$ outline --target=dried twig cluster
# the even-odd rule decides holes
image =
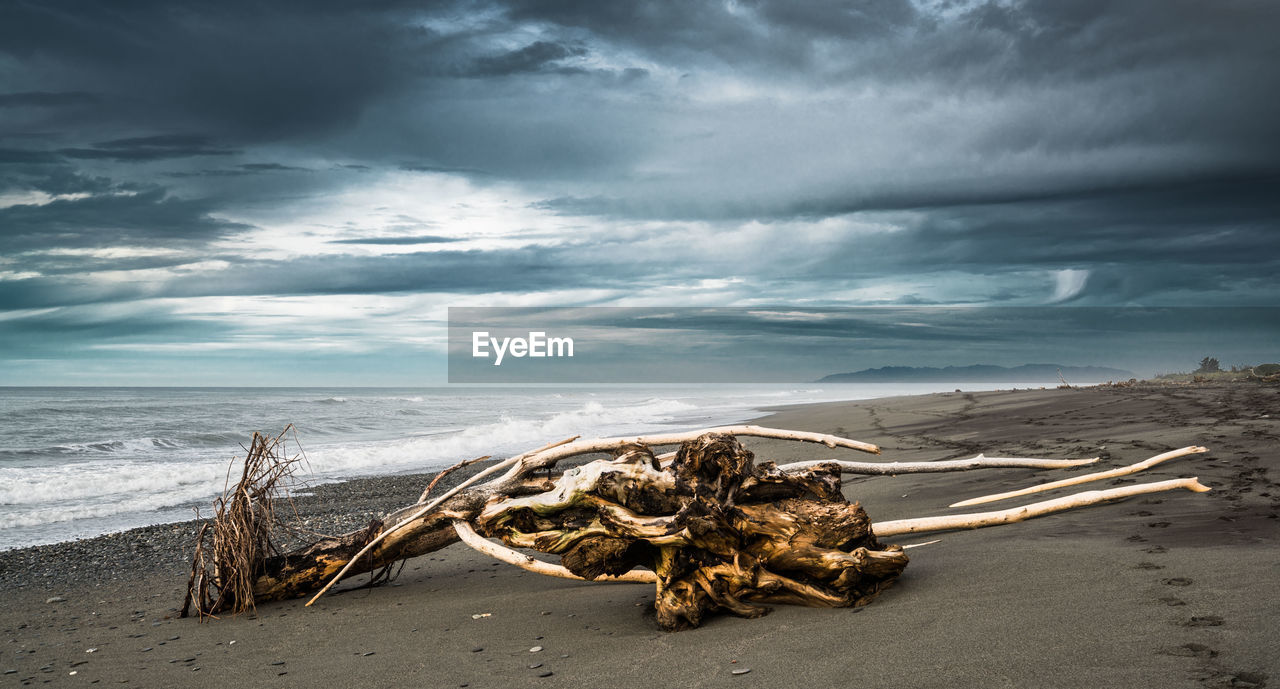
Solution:
[[[240,477],[233,486],[229,472],[222,496],[215,500],[213,520],[202,525],[197,538],[182,616],[189,616],[192,606],[201,617],[226,609],[239,614],[253,608],[255,583],[268,557],[281,554],[273,537],[282,521],[277,518],[277,504],[281,498],[287,498],[288,482],[305,458],[301,452],[289,457],[285,451],[286,442],[295,429],[290,425],[275,437],[255,432],[246,453]]]

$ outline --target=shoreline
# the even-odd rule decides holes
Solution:
[[[312,502],[312,494],[318,501],[365,489],[385,512],[409,503],[393,503],[402,495],[411,501],[417,497],[406,490],[402,494],[398,489],[401,485],[416,482],[424,487],[437,473],[411,470],[346,478],[325,478],[305,487],[295,499],[304,504]],[[5,555],[17,551],[52,549],[104,539],[125,538],[132,534],[145,539],[170,530],[180,530],[190,526],[189,535],[194,538],[194,525],[201,523],[201,519],[189,518],[137,526],[95,535],[0,549],[0,563]],[[873,398],[763,405],[744,411],[751,416],[717,425],[729,425],[759,422],[766,418],[791,409],[830,405],[860,404],[893,399],[906,399],[953,394],[949,391]],[[319,526],[338,529],[340,533],[363,526],[336,513],[328,514],[322,509],[317,509],[314,518]],[[1000,392],[1014,392],[1053,389],[1043,386],[976,391],[981,393]],[[469,474],[465,471],[446,479],[442,488],[447,489]],[[1074,389],[1106,387],[1107,383],[1080,385]],[[213,497],[208,502],[190,506],[208,509]],[[318,387],[294,389],[334,390],[339,388]],[[669,425],[681,427],[688,425],[681,421],[672,421]],[[400,390],[404,388],[352,388],[357,390],[372,389]],[[0,568],[0,587],[5,584],[4,571]],[[166,511],[182,509],[184,505],[162,508]],[[477,471],[488,463],[482,463],[469,471]],[[120,386],[95,386],[115,389]],[[380,515],[370,511],[369,518]]]
[[[345,674],[376,672],[382,685],[570,686],[614,678],[616,686],[646,686],[647,675],[661,671],[683,686],[768,685],[862,680],[871,686],[1047,686],[1256,687],[1280,681],[1277,587],[1280,581],[1280,487],[1267,472],[1280,472],[1280,388],[1258,385],[1138,386],[956,393],[771,407],[752,423],[842,434],[882,445],[884,461],[938,459],[983,453],[1062,458],[1103,455],[1098,469],[1128,464],[1173,447],[1202,443],[1211,453],[1168,463],[1118,482],[1198,475],[1213,492],[1134,499],[997,528],[901,539],[903,543],[942,539],[916,551],[900,583],[867,608],[828,610],[782,606],[758,621],[718,617],[699,630],[664,635],[645,614],[654,591],[645,585],[588,585],[547,579],[483,559],[459,545],[411,561],[392,585],[328,596],[309,610],[296,601],[261,606],[256,614],[206,623],[174,619],[186,578],[195,522],[181,522],[57,544],[0,551],[0,584],[7,600],[0,621],[10,645],[0,670],[21,683],[78,686],[89,682],[218,686],[238,682],[304,686]],[[992,470],[951,474],[854,479],[845,494],[861,501],[874,520],[941,514],[957,499],[1062,477],[1050,472]],[[413,502],[430,476],[401,474],[317,485],[297,501],[300,513],[319,531],[358,529],[368,518]],[[833,455],[824,447],[755,439],[748,443],[759,459],[795,461]],[[491,611],[498,621],[470,617]],[[876,657],[873,669],[855,657]]]

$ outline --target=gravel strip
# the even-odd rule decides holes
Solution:
[[[185,572],[189,569],[192,547],[202,521],[191,521],[148,526],[86,539],[0,551],[0,590],[31,586],[55,589],[68,583],[103,583],[155,572]],[[341,534],[365,527],[371,520],[415,502],[435,473],[370,477],[307,487],[305,493],[292,498],[303,529],[326,534]],[[441,494],[489,464],[481,463],[450,474],[433,490],[433,494]],[[291,511],[287,504],[278,504],[278,514],[284,515]]]

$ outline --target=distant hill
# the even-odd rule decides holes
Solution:
[[[991,365],[951,366],[942,368],[928,367],[891,366],[825,376],[816,382],[825,383],[878,382],[1018,382],[1057,383],[1059,369],[1064,378],[1071,384],[1113,380],[1118,381],[1137,377],[1132,372],[1108,367],[1091,367],[1061,366],[1053,364],[1028,364],[1014,367],[1007,367]]]

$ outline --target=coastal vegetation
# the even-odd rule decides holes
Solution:
[[[1223,382],[1244,381],[1275,382],[1280,381],[1280,363],[1264,363],[1251,366],[1243,364],[1232,365],[1227,369],[1222,369],[1220,360],[1211,356],[1205,356],[1199,363],[1198,367],[1190,372],[1170,372],[1157,374],[1152,380],[1159,382],[1187,383],[1192,382]]]

